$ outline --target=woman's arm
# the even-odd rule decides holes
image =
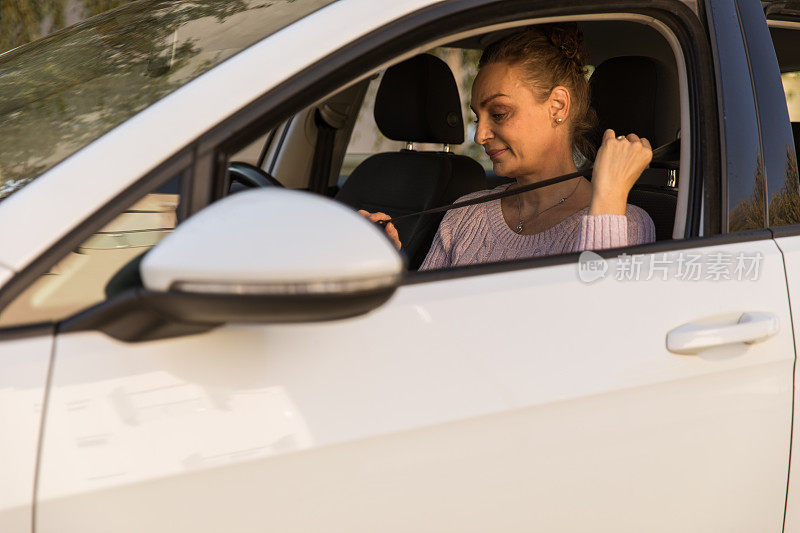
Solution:
[[[589,209],[589,215],[582,217],[574,245],[573,251],[580,251],[613,248],[653,242],[655,237],[654,225],[648,214],[636,206],[627,205],[627,197],[632,187],[652,159],[652,152],[649,141],[632,134],[625,136],[616,136],[613,130],[609,129],[604,132],[603,140],[595,161],[592,182],[592,196]]]

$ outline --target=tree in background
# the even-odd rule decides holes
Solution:
[[[130,2],[116,0],[121,9],[102,14],[91,27],[79,26],[34,42],[24,49],[8,52],[0,65],[0,128],[3,132],[3,141],[0,145],[0,199],[14,192],[54,164],[211,67],[231,50],[201,47],[190,32],[179,37],[178,30],[189,22],[212,16],[221,21],[238,14],[240,18],[249,12],[279,4],[240,0],[187,0],[181,3],[159,0]],[[83,0],[92,10],[114,5],[114,1]]]
[[[130,0],[1,0],[0,5],[0,53],[37,39],[47,34],[108,10],[132,1]]]

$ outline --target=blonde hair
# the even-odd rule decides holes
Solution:
[[[569,90],[571,98],[571,109],[565,123],[569,127],[573,146],[585,156],[590,157],[594,154],[595,148],[591,138],[596,128],[597,118],[596,112],[590,106],[590,89],[586,74],[586,62],[588,54],[583,41],[583,35],[574,22],[534,26],[509,36],[489,45],[484,51],[479,62],[479,69],[488,64],[505,62],[522,68],[536,95],[543,101],[547,99],[555,86],[563,86]]]

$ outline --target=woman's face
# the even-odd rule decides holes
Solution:
[[[474,142],[483,146],[493,163],[493,169],[496,174],[509,177],[536,175],[542,172],[543,162],[552,157],[559,146],[559,136],[554,122],[559,109],[554,106],[553,97],[542,102],[538,101],[519,67],[505,63],[492,63],[481,68],[472,85],[471,108],[478,118]]]

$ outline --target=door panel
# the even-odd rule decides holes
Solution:
[[[800,405],[800,369],[796,368],[794,374],[794,404],[795,414],[793,421],[795,439],[792,440],[791,451],[794,467],[789,470],[789,474],[784,533],[795,533],[800,532],[800,475],[797,462],[800,458],[800,444],[797,437],[800,433],[800,416],[796,415]],[[787,278],[789,298],[792,305],[792,311],[795,339],[800,339],[800,331],[798,327],[800,323],[800,236],[795,235],[776,238],[776,243],[783,252]],[[784,233],[790,233],[790,229]]]
[[[52,328],[42,327],[28,330],[23,334],[17,333],[15,338],[7,331],[0,334],[0,419],[2,426],[0,433],[0,530],[4,533],[30,533],[33,527],[31,521],[36,464],[47,377],[52,351],[53,339]]]
[[[579,280],[575,263],[404,286],[383,308],[364,317],[313,325],[227,326],[202,335],[138,344],[123,344],[91,331],[58,336],[41,469],[37,533],[80,531],[412,531],[566,530],[579,531],[781,531],[791,424],[793,345],[782,259],[772,239],[691,249],[707,259],[718,253],[761,255],[757,280],[676,280],[679,251],[655,257],[673,269],[647,280],[650,255],[641,256],[643,279],[620,281],[614,275],[631,257],[608,261],[608,277],[587,285]],[[759,343],[721,346],[696,355],[677,355],[665,349],[667,332],[689,322],[729,324],[746,312],[772,313],[779,322],[779,333]]]

